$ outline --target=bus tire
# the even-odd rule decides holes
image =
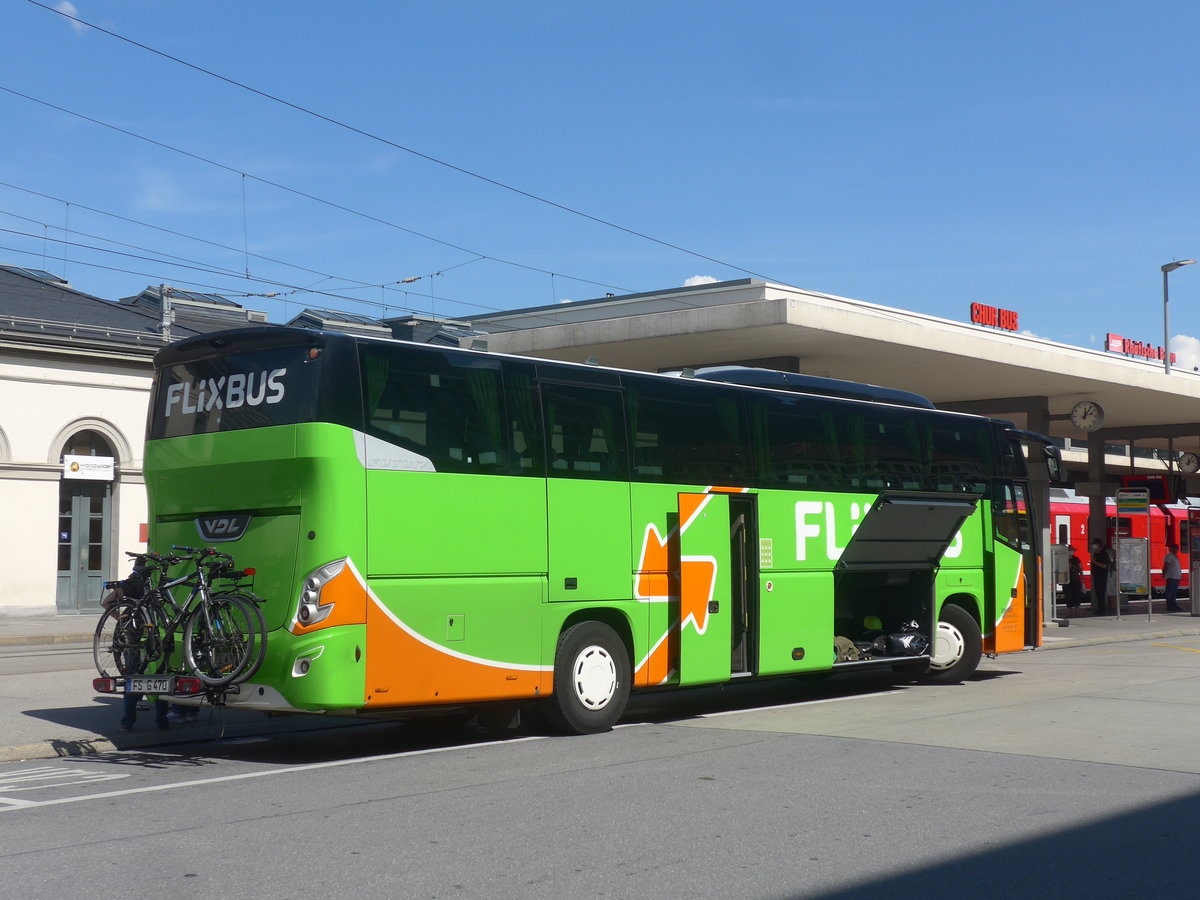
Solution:
[[[600,622],[588,621],[571,626],[560,635],[556,652],[552,695],[544,700],[543,709],[550,724],[556,731],[567,734],[592,734],[610,730],[623,714],[629,697],[631,676],[628,654],[623,642],[612,628]]]
[[[973,616],[962,607],[947,603],[942,607],[933,646],[929,672],[925,681],[938,684],[956,684],[962,682],[976,670],[982,655],[982,639],[980,629]]]

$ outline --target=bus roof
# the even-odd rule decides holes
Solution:
[[[422,347],[436,352],[488,353],[492,355],[524,360],[538,364],[594,371],[598,368],[645,377],[701,381],[745,389],[775,391],[829,397],[842,400],[885,404],[930,410],[943,415],[990,419],[972,414],[941,410],[925,397],[908,391],[855,382],[768,369],[740,366],[715,366],[701,368],[685,374],[678,372],[656,373],[568,361],[426,344],[380,336],[367,336],[284,325],[265,324],[209,333],[184,339],[164,347],[155,356],[156,366],[165,366],[200,358],[249,344],[266,348],[288,345],[318,338],[365,343],[394,343]],[[1004,420],[989,419],[1010,430],[1013,424]]]

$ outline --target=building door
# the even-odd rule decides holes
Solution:
[[[64,475],[60,483],[59,499],[56,609],[59,614],[71,614],[99,612],[103,581],[111,577],[109,571],[112,525],[112,485],[111,474],[106,480],[72,477],[64,465]],[[111,457],[111,451],[106,441],[95,432],[85,431],[74,436],[64,447],[63,456]]]

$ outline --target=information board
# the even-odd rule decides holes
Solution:
[[[1148,542],[1146,538],[1122,538],[1119,542],[1118,574],[1121,593],[1133,595],[1147,595],[1149,590]]]

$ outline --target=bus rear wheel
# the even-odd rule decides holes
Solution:
[[[629,697],[631,677],[629,659],[624,643],[612,628],[600,622],[589,621],[577,624],[565,630],[559,638],[555,660],[553,694],[544,701],[543,709],[550,724],[559,732],[570,734],[587,734],[609,731],[623,713]]]
[[[972,615],[960,606],[945,603],[941,611],[933,646],[929,672],[925,680],[932,683],[947,684],[960,683],[972,674],[978,666],[982,653],[982,639],[980,629]]]

